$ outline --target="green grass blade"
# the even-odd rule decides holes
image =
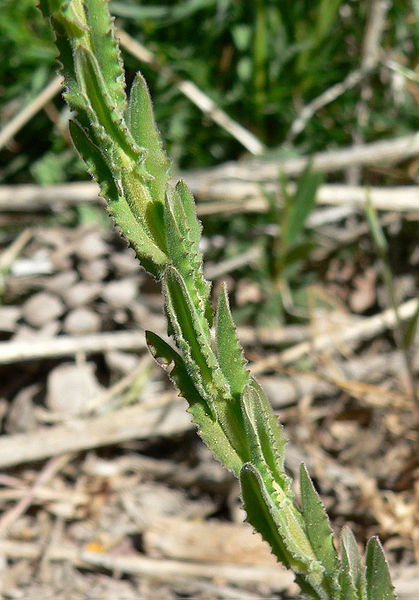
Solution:
[[[308,216],[314,208],[316,199],[317,191],[323,177],[321,173],[311,171],[310,164],[306,169],[301,177],[294,197],[291,203],[291,209],[287,221],[286,230],[282,233],[285,237],[286,248],[294,243],[303,230]]]
[[[383,231],[380,224],[377,213],[376,209],[372,203],[370,198],[368,195],[365,210],[369,226],[373,239],[377,252],[381,257],[385,255],[388,251],[388,244]]]

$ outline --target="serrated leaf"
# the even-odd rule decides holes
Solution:
[[[205,398],[209,409],[215,419],[216,412],[214,402],[220,394],[213,381],[213,371],[207,360],[207,355],[211,353],[209,331],[204,331],[202,321],[197,313],[187,290],[186,285],[178,271],[171,266],[166,268],[162,280],[167,312],[175,335],[176,342],[184,357],[188,372],[201,395]]]
[[[284,454],[286,442],[282,427],[278,420],[273,413],[262,389],[254,379],[251,379],[249,384],[244,389],[241,398],[241,404],[250,453],[256,463],[259,459],[267,465],[275,480],[284,489],[284,493],[288,494],[289,480],[284,471]]]
[[[92,111],[92,121],[97,120],[97,124],[101,126],[106,134],[111,140],[113,144],[117,146],[135,163],[144,158],[144,151],[138,148],[121,119],[116,113],[115,108],[109,95],[95,56],[88,50],[82,46],[78,46],[75,51],[75,57],[76,73],[79,86]]]
[[[83,97],[79,92],[79,88],[74,69],[73,54],[72,46],[66,35],[61,23],[57,21],[55,17],[51,15],[50,20],[56,36],[55,44],[59,53],[57,60],[60,65],[60,71],[64,77],[64,85],[65,89],[63,96],[70,106],[76,113],[86,108],[86,103]]]
[[[153,198],[150,191],[147,178],[147,172],[138,164],[134,166],[132,162],[127,168],[121,168],[120,173],[120,180],[125,196],[136,221],[140,223],[154,243],[162,252],[167,253],[167,247],[164,229],[164,208],[160,201]]]
[[[382,547],[378,538],[374,537],[369,540],[367,545],[366,560],[367,600],[396,600],[396,595],[392,583],[388,565]]]
[[[159,199],[163,204],[166,185],[168,181],[168,174],[170,162],[162,147],[160,135],[155,122],[151,100],[147,85],[141,73],[137,73],[131,88],[127,114],[127,123],[133,137],[139,147],[146,149],[145,163],[147,170],[154,179],[148,183],[155,199]]]
[[[248,521],[262,536],[264,540],[268,542],[273,552],[279,560],[289,569],[293,563],[293,557],[289,553],[286,548],[279,533],[277,525],[270,509],[271,504],[271,500],[265,488],[261,475],[252,464],[246,463],[240,471],[241,494],[246,512]],[[304,569],[302,564],[297,566],[300,572]]]
[[[70,120],[69,124],[70,136],[75,147],[88,168],[89,172],[99,184],[101,187],[101,194],[105,199],[110,198],[114,200],[118,200],[118,191],[112,176],[112,172],[106,162],[99,149],[88,136],[84,129],[74,121]]]
[[[245,386],[249,381],[249,374],[246,368],[246,361],[238,339],[236,329],[230,311],[225,283],[223,285],[219,296],[216,317],[216,340],[217,354],[221,369],[229,384],[232,396],[238,399],[242,393]]]
[[[202,326],[209,332],[207,317],[209,305],[209,296],[210,286],[203,276],[202,257],[198,252],[194,243],[191,239],[191,234],[186,214],[179,194],[168,184],[166,191],[166,201],[164,211],[164,218],[166,241],[169,255],[173,264],[182,276],[196,308],[203,322]]]
[[[230,469],[238,476],[243,463],[237,453],[229,442],[219,422],[208,417],[207,404],[200,395],[188,373],[182,358],[177,352],[156,334],[146,331],[146,340],[151,353],[160,365],[167,371],[170,378],[175,384],[180,393],[189,403],[189,411],[199,428],[199,432],[202,438],[213,452],[217,459],[221,461],[223,465]]]
[[[153,356],[157,361],[168,373],[171,378],[177,386],[183,397],[191,404],[198,402],[203,403],[207,408],[207,403],[199,393],[192,379],[189,374],[182,357],[166,342],[158,335],[150,331],[146,331],[146,338],[149,349]]]
[[[202,227],[197,217],[194,198],[187,185],[183,180],[179,180],[176,185],[176,190],[181,200],[186,219],[186,225],[190,233],[190,240],[193,244],[193,249],[197,254],[199,251],[199,244],[201,236]]]
[[[343,596],[343,600],[367,600],[366,591],[365,571],[356,541],[352,532],[347,526],[342,530],[341,541],[341,569],[340,580]]]
[[[292,569],[297,575],[298,582],[308,596],[317,600],[328,600],[327,592],[323,589],[322,582],[323,577],[321,565],[316,561],[311,548],[301,531],[297,531],[298,526],[291,512],[296,509],[289,503],[285,503],[279,508],[272,499],[272,491],[267,489],[266,484],[257,468],[250,463],[246,463],[240,471],[241,490],[248,521],[271,547],[272,551],[285,566]]]
[[[176,183],[175,189],[181,201],[185,218],[185,236],[191,245],[191,261],[193,268],[192,274],[200,296],[204,305],[204,313],[210,327],[212,326],[213,316],[213,311],[210,299],[211,284],[205,278],[203,272],[203,256],[199,249],[199,245],[202,231],[202,226],[197,216],[194,197],[184,181],[181,180]]]
[[[68,0],[57,3],[53,2],[54,6],[51,3],[51,7],[55,17],[60,21],[65,29],[67,37],[73,40],[88,35],[88,30],[82,2],[79,0]]]
[[[325,568],[325,571],[332,589],[335,593],[338,588],[337,583],[337,578],[339,567],[338,555],[333,543],[333,536],[328,516],[319,496],[315,488],[304,464],[300,466],[300,481],[303,517],[305,522],[307,535],[316,556]]]
[[[92,176],[96,179],[101,186],[101,193],[108,202],[109,211],[114,218],[122,233],[131,243],[144,266],[157,278],[167,262],[167,257],[154,243],[147,235],[141,224],[136,220],[126,199],[120,195],[112,177],[112,174],[104,158],[83,129],[74,122],[70,121],[70,133],[76,147],[82,158],[86,163]]]
[[[87,20],[89,27],[89,34],[92,50],[98,61],[99,68],[103,76],[103,79],[112,104],[122,117],[125,109],[127,100],[125,92],[125,79],[118,45],[115,39],[115,34],[112,20],[108,8],[108,1],[104,0],[100,2],[96,0],[85,0],[87,11]]]
[[[167,266],[163,278],[163,288],[166,301],[166,308],[174,333],[177,345],[182,352],[188,372],[198,390],[206,401],[211,412],[219,421],[227,438],[240,457],[244,460],[247,456],[247,448],[246,441],[243,435],[240,406],[231,396],[228,384],[220,368],[212,347],[208,324],[203,322],[192,301],[185,283],[177,270],[171,266]]]

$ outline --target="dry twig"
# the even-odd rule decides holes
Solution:
[[[278,567],[256,567],[249,565],[243,565],[155,559],[136,553],[121,555],[106,553],[95,553],[77,549],[73,546],[63,545],[49,548],[49,561],[70,561],[74,566],[85,567],[97,567],[132,575],[139,575],[163,581],[170,581],[174,579],[190,578],[219,579],[238,584],[263,583],[271,585],[274,589],[279,590],[287,588],[292,583],[292,575],[287,571]],[[0,554],[17,559],[27,558],[32,560],[39,558],[40,549],[36,543],[24,542],[0,541]]]
[[[66,454],[59,456],[53,456],[41,470],[35,482],[31,488],[25,492],[24,496],[19,501],[12,509],[2,515],[0,522],[0,538],[4,537],[13,524],[26,510],[30,505],[39,488],[43,486],[71,459],[71,455]]]
[[[193,173],[184,173],[185,180],[202,202],[197,207],[198,216],[252,212],[266,212],[269,206],[263,191],[276,192],[281,197],[281,191],[275,182],[263,183],[263,188],[257,183],[240,179],[228,178],[211,180],[207,171],[203,172],[199,178]],[[0,211],[17,211],[56,210],[84,202],[100,202],[96,183],[77,182],[43,187],[33,184],[6,186],[0,186]],[[419,186],[380,187],[350,186],[342,184],[326,184],[319,187],[317,198],[318,204],[363,208],[366,200],[367,189],[374,207],[379,210],[390,210],[398,212],[419,212]],[[296,189],[292,182],[289,186],[290,194]]]
[[[63,79],[61,76],[56,76],[34,100],[20,112],[4,127],[0,133],[0,149],[5,146],[20,129],[29,121],[62,89]]]
[[[310,341],[303,342],[279,353],[268,357],[259,361],[252,366],[252,372],[256,374],[281,364],[289,364],[310,353],[315,353],[351,342],[355,342],[359,343],[368,339],[371,339],[380,333],[395,326],[396,321],[396,317],[393,309],[388,309],[378,314],[367,318],[361,319],[349,326],[340,329],[316,336]],[[407,320],[413,317],[417,310],[418,303],[418,299],[412,299],[399,306],[399,314],[401,320]]]

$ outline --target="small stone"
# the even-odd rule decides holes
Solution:
[[[61,328],[61,322],[58,320],[50,321],[40,329],[36,330],[38,339],[41,338],[45,338],[43,339],[55,337],[60,332]]]
[[[16,395],[13,400],[7,417],[6,430],[9,433],[22,433],[36,429],[36,421],[33,400],[36,394],[39,392],[40,388],[39,384],[34,384],[20,390]]]
[[[167,326],[167,322],[163,314],[159,313],[152,312],[141,302],[134,302],[130,306],[130,310],[132,314],[133,318],[137,325],[145,329],[149,329],[153,331],[164,332]]]
[[[76,364],[66,363],[60,365],[51,371],[48,377],[47,384],[47,392],[46,403],[48,407],[52,411],[74,416],[80,414],[88,407],[89,401],[101,393],[103,389],[98,382],[94,373],[94,363]]]
[[[61,295],[67,291],[76,282],[78,278],[77,273],[73,270],[67,270],[56,275],[48,278],[45,281],[45,288],[54,293]]]
[[[361,275],[356,276],[354,280],[355,289],[350,296],[349,300],[349,304],[352,310],[357,313],[362,313],[373,305],[376,300],[376,273],[373,268],[369,268]]]
[[[71,269],[72,265],[72,260],[71,255],[72,249],[71,245],[58,248],[51,251],[50,257],[54,270],[59,271],[67,271]]]
[[[130,353],[129,353],[116,350],[107,352],[105,356],[108,367],[112,370],[121,373],[122,375],[126,375],[134,370],[138,365],[139,360],[137,355]]]
[[[64,306],[60,299],[47,292],[39,292],[27,300],[23,306],[23,315],[26,322],[34,327],[40,328],[62,315],[64,311]]]
[[[38,335],[39,330],[34,329],[23,323],[18,325],[15,333],[12,337],[13,341],[36,339]]]
[[[96,231],[91,231],[85,233],[79,240],[75,249],[76,254],[82,259],[86,261],[93,261],[109,253],[109,248],[102,238],[100,232]]]
[[[114,308],[121,308],[128,307],[134,300],[137,296],[138,292],[138,281],[135,279],[130,279],[126,278],[118,281],[112,281],[105,286],[102,292],[103,299]]]
[[[99,331],[101,326],[101,320],[98,314],[84,307],[80,307],[69,312],[65,319],[63,328],[64,332],[73,335],[82,335]]]
[[[14,306],[0,306],[0,331],[10,333],[15,332],[16,324],[21,315],[21,311],[20,307]]]
[[[67,290],[67,291],[63,296],[66,303],[69,307],[76,307],[84,305],[89,303],[98,296],[102,288],[101,284],[82,281],[80,281]]]
[[[106,259],[97,259],[90,262],[83,263],[79,265],[79,271],[83,279],[89,282],[102,282],[105,278],[108,273],[109,268],[108,263]]]
[[[131,275],[139,273],[139,263],[137,259],[133,250],[128,249],[124,252],[120,252],[112,254],[110,258],[112,264],[118,276],[123,276]]]
[[[68,234],[69,230],[64,228],[57,227],[48,228],[40,229],[36,231],[36,237],[39,243],[45,246],[49,246],[55,248],[61,247],[68,242]]]

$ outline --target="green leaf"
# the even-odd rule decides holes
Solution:
[[[297,575],[297,581],[309,597],[318,600],[328,600],[329,596],[322,586],[323,575],[321,565],[316,559],[295,515],[295,508],[289,500],[284,500],[279,506],[273,501],[274,490],[269,489],[269,484],[254,465],[246,463],[240,471],[241,490],[248,521],[262,536],[264,540],[268,542],[273,552],[277,557],[287,568],[291,568]]]
[[[207,319],[207,314],[212,317],[212,311],[209,301],[210,286],[204,278],[202,266],[202,257],[194,240],[190,225],[191,218],[184,209],[184,204],[178,192],[169,185],[166,191],[166,202],[164,210],[164,222],[168,252],[172,262],[183,278],[199,315],[202,320],[202,327],[209,331]]]
[[[86,102],[82,95],[81,95],[74,68],[73,51],[71,43],[66,36],[65,31],[61,23],[53,16],[50,18],[56,37],[55,43],[59,54],[57,59],[60,65],[60,71],[64,77],[64,83],[65,89],[63,96],[69,105],[76,113],[80,121],[80,113],[86,109]]]
[[[318,8],[317,15],[313,37],[314,37],[313,43],[317,45],[321,43],[325,36],[330,35],[330,30],[336,17],[337,11],[343,0],[321,0]]]
[[[113,21],[109,13],[107,0],[99,2],[96,0],[85,0],[87,19],[89,27],[89,34],[93,53],[97,59],[100,71],[112,104],[122,117],[126,106],[125,81],[124,73],[118,44],[115,39],[115,35]]]
[[[277,524],[272,514],[272,502],[263,482],[261,475],[251,463],[246,463],[240,471],[240,480],[242,497],[247,515],[247,520],[262,536],[264,540],[268,542],[273,552],[282,563],[289,569],[294,562],[294,559],[289,553],[286,548],[279,533]],[[303,564],[298,564],[298,571],[304,571]]]
[[[120,149],[126,156],[124,161],[122,156],[118,157],[123,161],[124,168],[128,168],[126,162],[127,158],[131,159],[135,164],[144,160],[145,156],[144,151],[138,148],[128,130],[122,121],[108,93],[95,56],[89,50],[79,45],[75,51],[75,59],[76,71],[78,83],[91,112],[92,125],[102,128],[102,134],[111,140],[111,143]]]
[[[229,384],[232,396],[236,398],[239,398],[245,386],[249,381],[249,374],[246,368],[246,361],[244,357],[242,348],[239,342],[235,326],[231,316],[225,284],[223,284],[219,297],[216,318],[216,340],[217,354],[221,369]]]
[[[303,243],[299,243],[288,248],[286,252],[283,260],[284,268],[285,269],[297,262],[307,259],[309,257],[316,246],[315,242],[309,241]]]
[[[374,537],[369,540],[367,547],[366,560],[367,600],[396,600],[396,595],[392,584],[388,565],[382,547],[378,538]]]
[[[75,42],[82,38],[87,39],[89,33],[84,10],[82,0],[60,0],[57,2],[54,0],[50,4],[52,13],[62,24],[65,29],[67,37]]]
[[[232,446],[244,461],[247,456],[247,449],[246,440],[243,434],[240,404],[231,397],[229,386],[221,370],[211,344],[211,338],[208,323],[204,321],[193,303],[185,282],[177,270],[171,266],[167,266],[163,278],[163,290],[166,302],[166,308],[177,345],[182,352],[188,372],[198,390],[207,403],[210,413],[219,421],[226,436]]]
[[[192,251],[200,265],[202,262],[202,255],[199,251],[199,245],[202,231],[202,227],[197,217],[194,198],[187,185],[183,180],[179,180],[176,185],[175,189],[181,201],[185,218],[185,231],[188,238],[192,245]]]
[[[202,254],[199,250],[199,246],[202,230],[202,226],[197,217],[194,197],[184,181],[181,180],[176,183],[175,189],[181,201],[184,217],[184,233],[185,237],[191,245],[191,253],[192,275],[200,297],[204,305],[204,313],[210,327],[212,326],[213,316],[213,311],[210,299],[210,293],[211,287],[210,283],[205,280],[203,273],[203,258]]]
[[[312,481],[304,464],[300,465],[300,482],[303,513],[307,535],[316,556],[324,567],[332,589],[335,593],[338,588],[337,581],[337,576],[339,568],[339,563],[337,553],[333,543],[333,536],[328,516],[319,496],[313,485]]]
[[[200,435],[217,457],[224,465],[238,475],[243,463],[237,453],[229,442],[219,422],[208,417],[207,403],[199,393],[187,371],[186,367],[181,356],[168,344],[157,335],[146,330],[146,340],[151,353],[156,360],[167,372],[170,378],[175,384],[180,393],[189,402],[189,411],[193,416],[194,422],[198,425]]]
[[[342,530],[341,543],[341,563],[342,565],[340,577],[340,582],[343,596],[343,600],[367,600],[366,591],[365,571],[356,541],[352,532],[347,526]]]
[[[138,146],[146,150],[145,165],[148,172],[154,179],[148,182],[154,198],[159,199],[163,204],[166,185],[168,181],[168,174],[170,163],[162,147],[161,138],[154,119],[154,115],[150,96],[147,85],[141,73],[137,73],[131,88],[130,96],[127,114],[127,123],[133,137]]]
[[[211,414],[216,415],[215,400],[222,398],[224,394],[228,393],[228,386],[217,364],[216,358],[211,347],[209,328],[205,326],[192,301],[183,279],[175,267],[169,266],[165,271],[163,278],[163,290],[166,302],[166,308],[174,333],[177,345],[182,351],[189,374],[193,380],[195,385],[208,404]]]
[[[101,187],[101,194],[105,199],[110,198],[115,201],[118,200],[118,190],[114,182],[111,171],[101,153],[99,148],[92,142],[83,128],[74,121],[70,120],[69,125],[70,135],[74,145],[87,167],[89,172]]]
[[[70,121],[70,132],[73,142],[92,175],[101,186],[101,194],[108,202],[109,211],[124,235],[136,251],[138,257],[142,263],[156,278],[167,263],[167,257],[154,243],[148,236],[141,223],[137,221],[126,199],[120,195],[112,177],[112,174],[104,158],[83,129],[76,122]]]
[[[296,193],[292,201],[290,213],[287,220],[286,230],[281,233],[285,236],[285,245],[288,246],[293,243],[302,232],[308,217],[314,207],[318,188],[322,180],[322,174],[320,173],[311,171],[311,164],[305,170],[299,181]]]
[[[148,347],[153,356],[161,367],[165,369],[171,379],[176,385],[182,395],[191,405],[197,402],[203,404],[206,408],[206,402],[199,393],[191,378],[188,373],[182,358],[174,348],[173,348],[158,335],[150,331],[146,331],[146,339]]]
[[[293,497],[289,492],[289,480],[284,471],[284,455],[286,442],[281,425],[273,413],[262,389],[255,380],[251,379],[249,384],[244,388],[241,399],[242,410],[247,436],[251,459],[256,464],[260,461],[266,464],[276,481],[288,496]]]

